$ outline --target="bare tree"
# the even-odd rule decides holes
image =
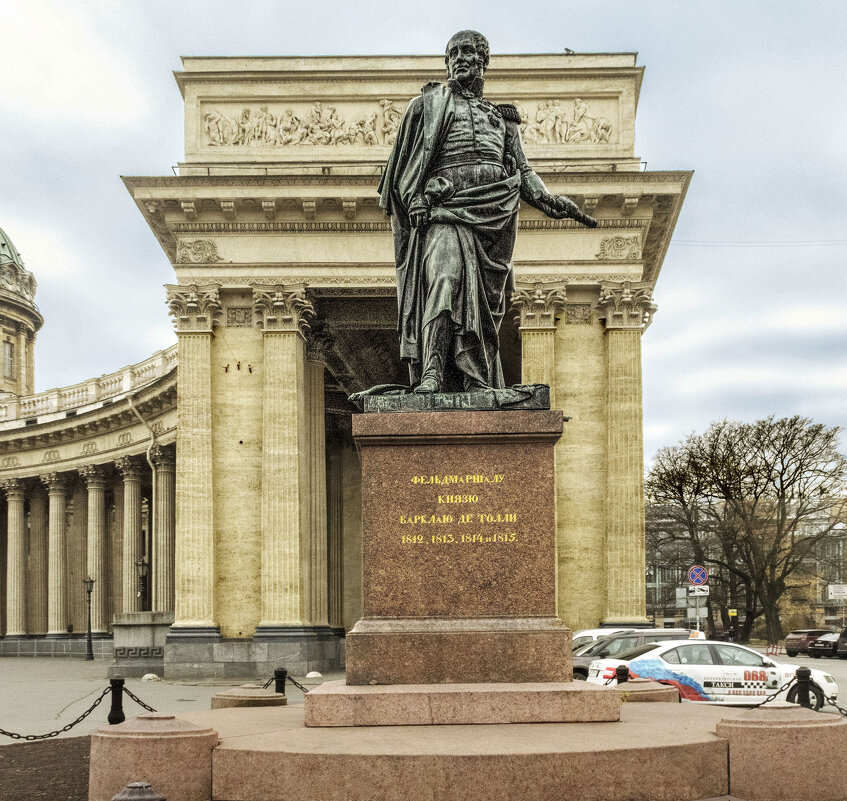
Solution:
[[[673,508],[677,523],[676,536],[688,539],[694,559],[712,566],[723,580],[716,583],[721,592],[710,602],[724,600],[720,613],[727,623],[726,607],[743,601],[747,617],[740,638],[748,640],[754,618],[763,613],[769,642],[782,637],[778,602],[791,585],[788,580],[816,555],[817,548],[829,538],[843,511],[847,460],[837,451],[839,428],[828,428],[803,417],[769,418],[748,424],[729,421],[714,422],[703,435],[692,435],[677,446],[660,450],[645,481],[649,500]]]

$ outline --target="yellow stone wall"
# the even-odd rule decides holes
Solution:
[[[227,327],[216,327],[211,349],[212,421],[212,459],[214,484],[215,576],[215,618],[224,637],[250,637],[261,616],[261,469],[263,356],[261,331],[254,327]],[[223,299],[224,319],[228,305],[252,308],[252,296],[228,295]]]

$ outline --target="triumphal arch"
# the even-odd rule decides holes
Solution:
[[[98,447],[67,462],[45,460],[58,440],[35,436],[46,426],[76,426],[92,416],[78,449],[98,435],[96,420],[114,414],[87,389],[71,422],[35,418],[25,431],[20,398],[0,422],[0,479],[12,480],[9,506],[31,484],[42,528],[53,526],[51,499],[76,475],[80,503],[99,514],[102,481],[116,484],[108,508],[131,526],[116,539],[107,525],[101,538],[105,552],[132,550],[122,561],[87,547],[104,580],[129,586],[134,557],[149,548],[153,591],[145,609],[134,609],[130,591],[124,598],[143,625],[167,627],[160,644],[143,655],[163,658],[166,675],[251,675],[280,662],[295,671],[329,668],[343,661],[343,637],[362,613],[360,469],[350,433],[350,394],[378,384],[407,382],[399,357],[394,257],[390,223],[378,206],[377,189],[406,105],[428,81],[444,80],[443,56],[386,57],[185,58],[176,79],[185,101],[185,154],[174,175],[123,178],[128,190],[171,263],[176,278],[165,290],[179,345],[156,356],[156,369],[138,387],[141,416],[132,414],[133,380],[122,387],[120,421],[102,431],[122,431],[131,454]],[[635,152],[635,118],[643,72],[633,54],[492,55],[484,90],[489,101],[517,106],[526,155],[551,192],[568,196],[599,222],[594,230],[522,206],[514,262],[516,286],[500,338],[506,384],[549,383],[553,405],[571,418],[555,451],[559,615],[569,627],[645,623],[640,340],[654,313],[653,291],[690,178],[689,171],[647,171]],[[142,491],[162,463],[168,472],[175,451],[175,478],[165,471],[151,515],[153,535],[122,511],[140,495],[121,484],[140,470]],[[25,579],[17,529],[7,537],[8,570]],[[148,473],[144,420],[161,425]],[[118,605],[103,601],[101,629],[108,636]],[[44,578],[43,600],[27,590],[28,604],[52,603]],[[128,473],[111,478],[113,461],[126,457]],[[14,606],[18,629],[31,621]],[[11,510],[8,525],[22,526]]]

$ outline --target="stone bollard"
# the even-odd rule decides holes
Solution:
[[[847,797],[847,774],[837,767],[847,748],[847,721],[840,716],[815,712],[792,705],[772,707],[767,706],[738,712],[721,720],[716,727],[716,735],[727,740],[729,751],[729,785],[732,796],[751,801],[841,801]]]
[[[256,684],[246,684],[215,694],[211,699],[211,709],[235,707],[256,707],[279,706],[287,705],[287,697],[276,692]]]
[[[100,728],[92,735],[89,777],[89,801],[110,801],[116,793],[129,784],[142,778],[166,797],[180,801],[209,801],[211,796],[212,752],[218,742],[217,732],[162,713],[148,713],[121,724]]]
[[[168,801],[165,797],[156,792],[148,782],[132,782],[111,798],[111,801]]]
[[[623,684],[618,686],[621,700],[627,702],[656,702],[679,703],[679,692],[674,686],[661,684],[647,679],[639,678],[631,678]]]

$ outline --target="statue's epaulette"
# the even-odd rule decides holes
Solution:
[[[520,114],[515,106],[510,104],[498,104],[496,107],[506,120],[518,123],[521,122]]]

